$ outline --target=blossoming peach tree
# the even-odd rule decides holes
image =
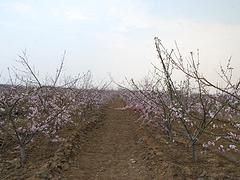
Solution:
[[[24,70],[24,75],[15,74],[16,81],[13,82],[12,76],[9,77],[11,83],[7,85],[0,85],[0,134],[9,138],[16,143],[19,149],[20,159],[21,165],[24,166],[27,159],[26,147],[33,142],[36,136],[40,134],[43,134],[52,139],[57,139],[58,137],[57,131],[68,124],[73,123],[73,119],[79,118],[77,119],[85,118],[86,111],[92,110],[94,108],[98,108],[102,104],[106,102],[106,98],[103,98],[101,91],[94,87],[90,87],[90,80],[91,76],[89,72],[82,76],[66,81],[61,84],[59,82],[61,71],[62,73],[64,57],[60,66],[56,72],[56,77],[52,79],[52,83],[45,85],[40,81],[34,70],[30,65],[25,52],[22,57],[20,55],[20,62],[23,66]]]
[[[192,151],[192,157],[195,162],[197,159],[197,149],[202,142],[202,146],[205,150],[214,148],[221,152],[231,151],[239,154],[239,145],[240,141],[239,126],[239,82],[232,83],[230,63],[229,62],[226,69],[221,67],[220,75],[225,83],[225,87],[220,87],[211,82],[201,75],[199,71],[200,62],[199,61],[199,55],[197,52],[197,61],[195,61],[195,56],[191,52],[186,65],[178,48],[169,51],[164,47],[159,39],[155,37],[155,43],[161,67],[154,66],[154,71],[153,76],[148,78],[142,83],[137,83],[132,80],[128,83],[132,86],[124,91],[122,95],[126,102],[137,110],[141,114],[141,118],[146,122],[151,122],[152,125],[157,126],[162,130],[169,142],[174,143],[182,138],[188,141]],[[176,74],[184,79],[180,81],[175,80]]]

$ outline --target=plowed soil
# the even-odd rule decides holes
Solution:
[[[148,168],[144,159],[145,150],[137,141],[137,129],[135,120],[133,116],[126,111],[122,111],[118,109],[122,104],[115,104],[109,106],[105,111],[106,116],[103,125],[90,135],[89,139],[83,146],[81,150],[78,155],[74,159],[71,168],[62,175],[62,179],[100,179],[104,180],[111,179],[125,180],[144,179],[152,179],[152,173]]]
[[[64,131],[64,137],[68,137],[68,141],[62,143],[62,144],[50,142],[40,138],[39,142],[29,148],[29,159],[28,163],[24,169],[19,168],[18,166],[16,153],[8,151],[6,158],[10,160],[7,167],[5,162],[0,167],[0,179],[29,180],[35,179],[54,180],[111,180],[150,180],[187,179],[185,180],[196,179],[200,180],[207,179],[240,179],[240,167],[237,161],[232,162],[213,153],[201,154],[199,149],[199,160],[193,164],[190,150],[179,143],[170,144],[164,140],[158,129],[155,129],[147,124],[141,125],[137,122],[138,116],[132,109],[123,110],[124,102],[120,99],[116,98],[100,110],[99,118],[87,121],[84,126],[75,126]]]

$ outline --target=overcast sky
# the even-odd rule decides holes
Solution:
[[[157,63],[153,37],[157,36],[170,48],[174,47],[174,41],[177,41],[181,50],[186,53],[200,49],[200,54],[202,66],[205,73],[213,78],[216,77],[216,70],[220,63],[224,63],[231,55],[235,69],[240,70],[240,0],[140,0],[17,0],[0,0],[0,72],[6,75],[6,69],[16,64],[17,54],[21,54],[21,50],[26,49],[30,60],[42,74],[51,73],[55,72],[55,68],[59,63],[64,50],[67,50],[65,74],[75,74],[89,70],[93,71],[94,77],[97,81],[107,78],[109,72],[118,81],[123,80],[125,76],[132,78],[139,79],[145,75],[152,68],[151,63]]]

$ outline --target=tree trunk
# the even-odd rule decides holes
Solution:
[[[197,154],[196,147],[196,143],[195,140],[192,144],[192,154],[193,162],[196,162],[197,160]]]
[[[22,167],[24,167],[24,166],[26,162],[26,155],[25,146],[24,145],[20,145],[20,162]]]
[[[169,140],[171,143],[174,142],[172,130],[170,127],[168,130],[168,136]]]
[[[170,142],[172,143],[173,141],[173,136],[171,123],[168,121],[167,121],[165,125],[167,130],[165,131],[167,131],[167,135]]]

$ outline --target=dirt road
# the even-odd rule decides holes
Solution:
[[[62,179],[83,179],[81,180],[94,179],[104,180],[113,179],[123,180],[146,179],[152,179],[150,171],[147,168],[143,157],[145,152],[142,146],[137,143],[137,139],[136,134],[137,127],[134,121],[135,117],[127,112],[129,111],[123,111],[118,108],[122,106],[121,101],[117,103],[111,104],[105,109],[105,118],[102,126],[94,131],[88,138],[87,142],[84,143],[83,146],[71,165],[71,168],[62,175]]]

